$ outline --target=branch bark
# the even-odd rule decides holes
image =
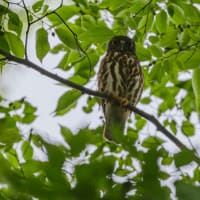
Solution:
[[[7,60],[16,62],[16,63],[25,65],[27,67],[31,68],[44,75],[50,78],[63,84],[78,90],[82,92],[83,93],[101,98],[104,98],[109,100],[110,101],[117,101],[106,94],[98,92],[79,85],[75,83],[50,72],[32,62],[26,58],[19,58],[8,53],[1,49],[0,50],[0,54],[4,56]],[[139,114],[141,116],[151,122],[157,127],[158,131],[162,132],[165,136],[171,140],[180,150],[189,150],[187,146],[184,144],[178,139],[160,123],[154,116],[147,113],[129,104],[127,107],[129,109],[135,113]]]

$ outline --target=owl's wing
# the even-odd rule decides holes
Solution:
[[[137,61],[137,57],[134,55],[133,55],[129,57],[127,62],[128,64],[129,72],[127,75],[127,98],[129,102],[133,105],[136,105],[140,98],[143,90],[143,85],[144,83],[142,70],[138,60]]]

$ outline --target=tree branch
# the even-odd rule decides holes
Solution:
[[[63,84],[78,90],[84,93],[101,98],[103,98],[107,99],[111,101],[116,101],[116,100],[104,93],[101,93],[97,91],[95,91],[79,85],[75,83],[65,79],[42,68],[34,63],[30,61],[26,58],[25,59],[19,58],[8,53],[1,49],[0,50],[0,54],[2,54],[7,59],[10,61],[13,61],[19,64],[22,64],[33,69],[46,76]],[[169,131],[153,116],[129,104],[127,107],[127,108],[143,117],[153,123],[157,128],[160,132],[161,132],[167,137],[181,150],[189,150],[188,147],[179,140]]]

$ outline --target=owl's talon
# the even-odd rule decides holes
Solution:
[[[114,94],[107,92],[109,97],[113,99],[119,103],[119,104],[123,106],[127,106],[129,104],[129,100],[127,98],[123,97],[119,97],[114,95]]]
[[[120,100],[120,104],[123,106],[127,106],[129,103],[128,99],[126,98],[121,98]]]

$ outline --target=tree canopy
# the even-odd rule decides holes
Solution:
[[[1,0],[0,5],[0,66],[2,72],[7,63],[13,64],[17,68],[23,65],[61,83],[58,87],[66,87],[66,91],[56,102],[55,116],[61,116],[66,115],[79,105],[82,96],[87,94],[87,101],[81,112],[92,113],[95,105],[99,104],[102,98],[106,98],[110,101],[115,100],[108,96],[85,87],[95,77],[99,59],[105,53],[107,43],[114,35],[127,35],[135,40],[136,46],[136,52],[144,74],[145,83],[144,92],[140,103],[136,108],[130,105],[126,107],[134,112],[130,118],[126,134],[122,135],[120,144],[105,141],[102,137],[103,124],[94,129],[87,127],[82,128],[75,134],[66,126],[60,125],[60,130],[64,143],[54,144],[43,138],[42,134],[31,128],[28,138],[23,135],[23,125],[30,126],[37,118],[36,114],[37,108],[24,98],[10,102],[4,96],[0,96],[0,199],[25,199],[54,200],[105,199],[162,200],[167,199],[198,200],[200,195],[200,158],[199,154],[200,108],[200,0],[194,0],[122,0],[70,0],[51,1]],[[55,58],[59,54],[61,58],[56,64],[52,63],[52,67],[71,74],[68,79],[57,75],[54,70],[47,70],[45,63],[45,58]],[[33,42],[36,49],[30,49]],[[41,154],[42,158],[38,159],[37,154]]]

